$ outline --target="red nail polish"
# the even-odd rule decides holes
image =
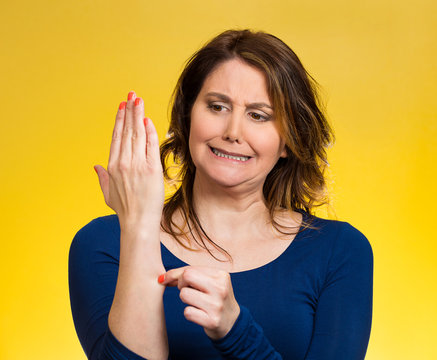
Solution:
[[[147,126],[148,120],[146,117],[143,119],[144,125],[145,126]]]
[[[96,167],[95,166],[93,167],[96,173],[98,174]]]
[[[132,91],[128,93],[128,100],[132,100],[134,98],[135,94],[135,93],[136,92]]]
[[[141,98],[136,98],[135,101],[135,106],[141,105],[140,104],[141,102]]]
[[[124,101],[122,102],[121,102],[119,106],[119,110],[124,110],[126,108],[126,104],[128,104]]]
[[[161,283],[163,283],[165,279],[165,274],[161,274],[158,278],[158,282]]]

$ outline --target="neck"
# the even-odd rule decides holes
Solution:
[[[265,204],[263,195],[262,188],[223,187],[217,184],[212,184],[196,176],[193,187],[193,204],[203,227],[208,235],[209,235],[221,245],[225,246],[236,239],[252,238],[254,234],[260,234],[266,231],[267,225],[270,221],[268,210]]]

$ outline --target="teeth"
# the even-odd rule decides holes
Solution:
[[[250,158],[248,157],[242,157],[234,156],[226,154],[224,154],[213,148],[212,149],[213,153],[218,156],[221,157],[234,160],[241,161],[246,161]]]

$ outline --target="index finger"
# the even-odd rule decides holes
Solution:
[[[183,267],[170,270],[165,273],[160,275],[158,278],[158,282],[163,285],[170,286],[176,286],[178,285],[178,281],[181,277],[188,266]]]
[[[126,105],[127,103],[124,101],[120,103],[116,117],[116,119],[113,131],[111,145],[110,149],[109,162],[117,160],[119,156],[123,129],[124,124],[124,120]]]
[[[201,266],[187,266],[176,269],[172,269],[163,275],[162,283],[164,283],[168,286],[176,286],[180,289],[186,287],[190,287],[199,290],[199,291],[209,293],[214,292],[217,286],[210,286],[215,283],[220,286],[221,282],[217,282],[218,278],[217,276],[223,271],[217,269]]]

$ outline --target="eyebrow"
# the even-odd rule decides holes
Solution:
[[[231,99],[226,95],[221,93],[215,92],[209,92],[205,95],[208,96],[214,96],[226,102],[231,103]],[[254,103],[246,104],[247,107],[251,108],[255,108],[262,109],[260,108],[266,107],[272,110],[273,112],[273,108],[268,104],[263,102],[256,102]]]

